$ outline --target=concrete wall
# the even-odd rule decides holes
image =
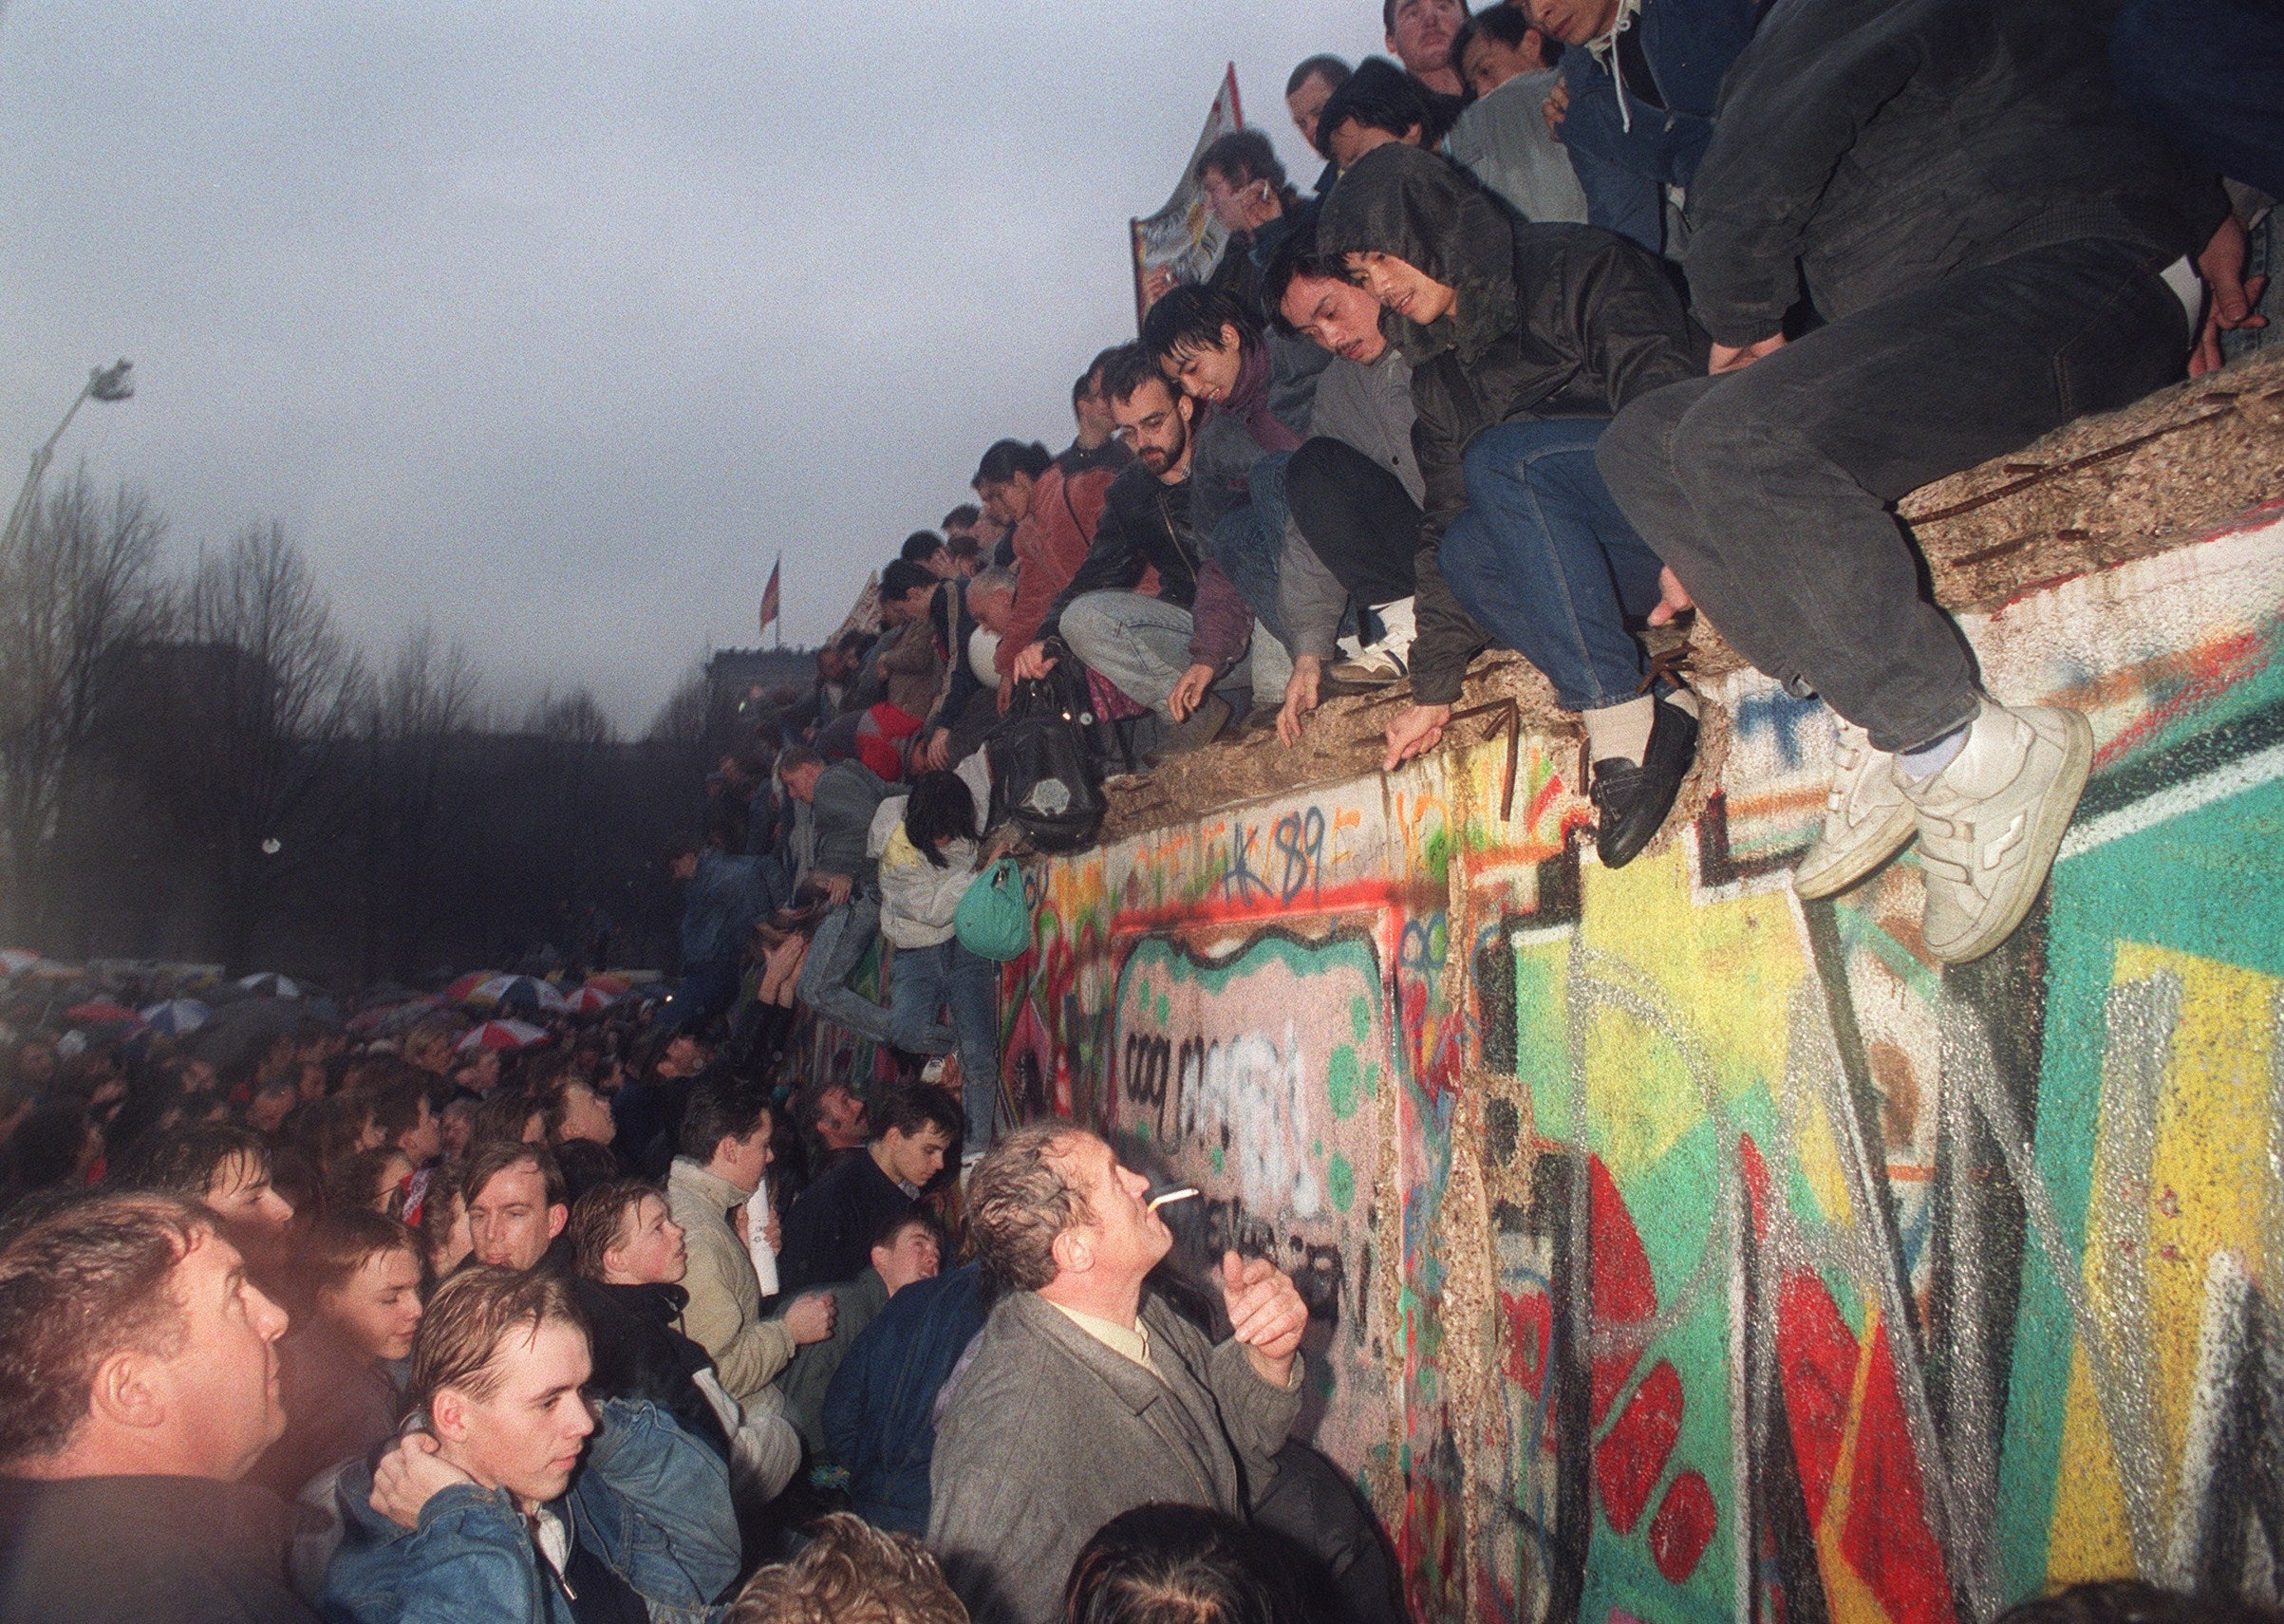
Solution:
[[[1910,857],[1836,903],[1802,905],[1787,873],[1819,819],[1832,738],[1828,714],[1747,673],[1712,691],[1732,720],[1718,792],[1692,826],[1621,872],[1582,858],[1576,746],[1504,736],[1390,775],[1229,809],[1039,870],[1039,950],[1011,972],[1009,1076],[1027,1108],[1085,1117],[1207,1192],[1183,1220],[1201,1245],[1237,1239],[1297,1271],[1311,1303],[1315,1440],[1373,1496],[1423,1617],[1905,1621],[1981,1616],[2053,1582],[2129,1573],[2270,1591],[2284,1501],[2284,1352],[2271,1281],[2284,1262],[2284,502],[2230,526],[2112,569],[2043,585],[1966,624],[1995,694],[2072,703],[2093,719],[2101,754],[2045,905],[1992,961],[1946,972],[1917,943],[1920,877]]]

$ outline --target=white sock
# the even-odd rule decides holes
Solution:
[[[1701,707],[1697,695],[1686,686],[1676,685],[1671,691],[1661,696],[1661,701],[1673,705],[1694,719],[1701,719]]]
[[[1407,656],[1416,634],[1413,598],[1408,597],[1386,604],[1373,606],[1385,629],[1379,644],[1401,658]]]
[[[1900,753],[1899,759],[1905,773],[1915,781],[1922,780],[1939,771],[1957,756],[1967,740],[1971,724],[1963,724],[1951,732],[1914,749]]]
[[[1643,759],[1654,723],[1656,698],[1646,695],[1614,705],[1582,712],[1582,719],[1587,732],[1590,760],[1596,763],[1618,758],[1638,765]]]

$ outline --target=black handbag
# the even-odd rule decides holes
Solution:
[[[1081,667],[1063,650],[1055,666],[1043,679],[1017,681],[1008,715],[987,738],[985,748],[992,779],[991,826],[1011,820],[1036,849],[1048,852],[1070,852],[1093,843],[1107,810],[1092,739],[1098,726]]]

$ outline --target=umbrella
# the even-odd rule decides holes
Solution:
[[[501,979],[501,972],[484,970],[465,975],[452,981],[443,990],[442,997],[447,1002],[458,1004],[472,1001],[479,987],[491,981]]]
[[[302,987],[290,978],[273,972],[263,972],[243,977],[234,984],[251,995],[296,1000],[304,996]]]
[[[0,948],[0,976],[11,976],[39,962],[41,955],[33,950],[23,948]]]
[[[431,997],[394,1006],[376,1013],[380,1016],[369,1031],[374,1037],[393,1037],[403,1035],[449,1008],[440,999]]]
[[[208,1005],[197,999],[179,998],[147,1007],[140,1017],[153,1029],[166,1036],[180,1036],[196,1030],[206,1023],[213,1012]]]
[[[552,1036],[543,1029],[514,1019],[495,1019],[480,1023],[465,1035],[455,1047],[457,1053],[470,1054],[481,1049],[514,1052],[549,1041]]]
[[[65,1019],[76,1025],[89,1025],[113,1022],[138,1022],[140,1018],[133,1010],[108,999],[97,999],[71,1006],[65,1011]]]
[[[255,1054],[282,1033],[290,1031],[307,1018],[309,1012],[298,1000],[265,997],[244,997],[214,1010],[206,1023],[186,1041],[186,1049],[224,1070]]]
[[[554,987],[533,977],[520,975],[502,975],[486,980],[472,991],[464,1001],[475,1003],[490,1003],[504,1011],[520,1011],[526,1013],[547,1013],[564,1009],[563,998]]]
[[[563,1007],[571,1014],[592,1014],[608,1008],[618,1002],[623,995],[597,986],[590,981],[588,985],[574,991],[563,999]]]
[[[626,978],[615,974],[597,972],[587,977],[585,986],[614,996],[623,995],[630,990],[631,982]]]

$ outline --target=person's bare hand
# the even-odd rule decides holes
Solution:
[[[1280,738],[1288,748],[1298,743],[1301,735],[1302,719],[1319,706],[1322,660],[1318,655],[1295,656],[1292,672],[1277,719],[1277,731]]]
[[[1055,657],[1048,651],[1042,639],[1028,644],[1016,655],[1013,668],[1014,677],[1023,680],[1039,680],[1052,670],[1057,663]]]
[[[2223,364],[2219,342],[2221,331],[2260,328],[2267,325],[2267,318],[2255,312],[2268,282],[2265,275],[2243,277],[2248,247],[2243,228],[2232,212],[2198,256],[2197,267],[2207,289],[2206,309],[2189,363],[2189,375],[2195,378],[2218,369]]]
[[[939,771],[946,769],[950,762],[950,734],[948,729],[938,728],[931,736],[920,753],[921,763],[927,770]]]
[[[782,1252],[782,1230],[780,1222],[773,1205],[768,1210],[769,1216],[763,1227],[763,1239],[773,1254]]]
[[[373,1487],[367,1501],[374,1510],[406,1530],[417,1530],[421,1510],[435,1494],[456,1484],[472,1484],[474,1480],[440,1458],[439,1439],[425,1432],[404,1434],[384,1453],[375,1468]]]
[[[1307,1309],[1291,1279],[1264,1259],[1243,1259],[1231,1250],[1223,1259],[1221,1279],[1234,1339],[1246,1348],[1250,1362],[1264,1380],[1282,1388],[1289,1381],[1292,1362],[1307,1324]]]
[[[1652,608],[1647,617],[1648,625],[1664,625],[1671,623],[1676,614],[1694,608],[1694,599],[1669,566],[1661,566],[1659,578],[1661,594],[1659,603]]]
[[[1381,771],[1393,771],[1404,762],[1434,747],[1440,740],[1453,710],[1450,704],[1423,705],[1415,703],[1397,715],[1387,726],[1385,733],[1387,748]]]
[[[1550,136],[1560,141],[1560,127],[1566,116],[1569,99],[1566,82],[1558,79],[1542,107],[1542,113]]]
[[[1214,667],[1200,662],[1188,667],[1168,697],[1167,704],[1169,712],[1176,722],[1184,720],[1202,703],[1215,678]]]
[[[820,873],[814,876],[821,887],[831,905],[839,906],[847,902],[852,889],[853,882],[852,876],[834,873]]]
[[[836,1306],[830,1295],[807,1295],[796,1300],[784,1313],[783,1321],[796,1345],[808,1345],[825,1340],[833,1332],[836,1316]]]
[[[1783,347],[1787,341],[1782,331],[1745,346],[1733,347],[1715,343],[1711,345],[1708,369],[1709,375],[1718,375],[1743,368]]]

